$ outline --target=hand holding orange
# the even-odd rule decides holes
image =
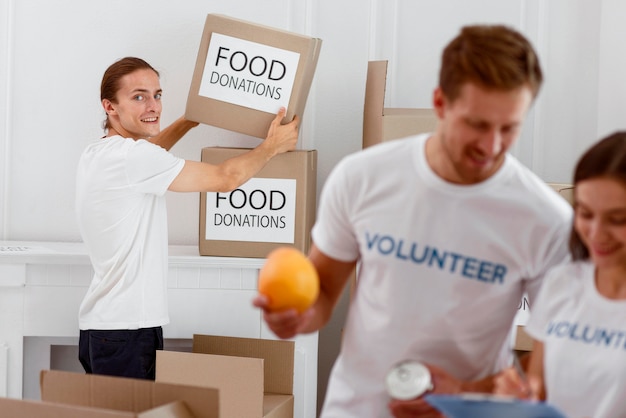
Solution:
[[[307,257],[300,251],[292,247],[279,247],[268,254],[266,261],[259,273],[258,289],[260,293],[268,298],[268,303],[270,311],[279,311],[294,308],[301,314],[314,303],[319,293],[319,279],[316,269]]]

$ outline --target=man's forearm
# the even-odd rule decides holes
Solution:
[[[187,120],[183,117],[181,117],[164,129],[156,136],[149,139],[149,141],[169,151],[189,130],[198,125],[199,123]]]

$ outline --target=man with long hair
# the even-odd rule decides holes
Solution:
[[[167,299],[168,239],[165,192],[224,192],[232,190],[249,180],[275,155],[294,149],[298,139],[298,118],[285,125],[280,124],[286,110],[281,110],[271,124],[266,140],[247,153],[216,165],[178,158],[168,151],[182,136],[198,124],[181,118],[165,129],[160,130],[162,92],[157,71],[141,58],[128,57],[115,62],[105,71],[101,85],[101,103],[107,116],[104,126],[107,135],[90,143],[81,156],[77,171],[76,192],[76,206],[79,228],[94,268],[94,276],[79,310],[79,358],[87,373],[154,379],[156,350],[163,347],[162,325],[169,323]]]

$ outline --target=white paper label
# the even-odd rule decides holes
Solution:
[[[237,189],[227,193],[206,192],[206,219],[205,240],[222,240],[255,242],[294,243],[296,206],[296,179],[289,179],[252,178]]]
[[[514,325],[520,325],[525,326],[528,321],[530,313],[530,307],[528,297],[525,293],[518,305],[518,310],[516,315],[514,319]]]
[[[198,95],[270,113],[277,113],[280,107],[287,108],[291,95],[300,57],[299,53],[269,46],[217,33],[212,33]]]

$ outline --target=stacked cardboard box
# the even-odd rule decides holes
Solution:
[[[156,378],[157,382],[163,382],[219,389],[219,416],[231,418],[293,418],[294,401],[293,392],[294,350],[295,344],[291,341],[281,341],[201,335],[193,335],[193,353],[171,352],[157,352],[157,363]]]
[[[437,119],[433,109],[419,108],[385,108],[384,103],[387,72],[387,61],[370,61],[368,65],[364,110],[363,133],[363,148],[382,142],[412,135],[435,131]]]
[[[291,121],[294,115],[302,116],[317,63],[322,40],[221,15],[209,14],[206,19],[187,102],[185,117],[191,120],[265,139],[270,124],[281,106],[287,109],[284,121]]]
[[[310,232],[315,218],[316,202],[317,151],[313,150],[298,150],[277,155],[253,178],[237,189],[228,193],[202,193],[200,201],[200,217],[199,250],[201,255],[265,258],[269,252],[277,247],[291,245],[306,253],[310,245]],[[249,149],[209,147],[202,150],[202,162],[217,164],[249,151]]]

